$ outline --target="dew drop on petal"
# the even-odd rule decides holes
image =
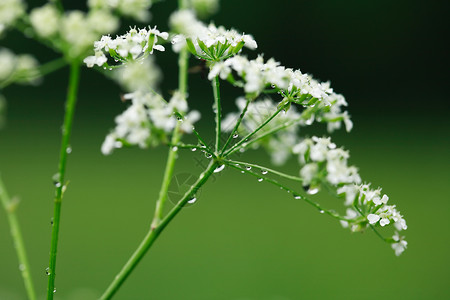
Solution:
[[[214,171],[214,173],[218,173],[222,171],[225,167],[224,163],[223,165],[218,166]]]

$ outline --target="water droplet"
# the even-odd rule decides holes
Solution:
[[[266,170],[261,170],[261,172],[264,176],[265,175],[269,172]]]
[[[244,173],[246,172],[242,170],[241,173],[245,174]]]
[[[224,163],[223,165],[218,166],[214,171],[214,173],[218,173],[222,171],[225,167]]]
[[[258,182],[261,182],[265,179],[262,178],[258,178]]]
[[[61,183],[59,182],[55,182],[55,186],[58,188],[61,187]]]
[[[319,213],[323,214],[324,212],[324,210],[320,210]]]
[[[176,152],[177,150],[178,152],[178,147],[176,146],[175,145],[172,149],[172,151]]]
[[[53,225],[54,223],[54,221],[53,216],[50,221],[50,224]]]
[[[294,195],[294,199],[299,200],[302,198],[300,195]]]
[[[24,264],[20,264],[19,266],[19,270],[22,271],[23,271],[27,268],[26,267]]]
[[[66,153],[68,154],[72,153],[72,149],[70,146],[66,148]]]
[[[209,153],[205,152],[205,157],[209,159],[210,158],[213,156]]]
[[[307,192],[308,194],[313,195],[318,193],[319,192],[319,188],[317,187],[312,187],[308,189]]]
[[[191,151],[194,152],[198,149],[196,148],[192,148]]]
[[[56,288],[54,288],[53,293],[56,293]]]
[[[307,125],[311,125],[313,123],[314,119],[313,117],[305,121],[306,126]]]
[[[60,173],[55,173],[52,177],[53,182],[56,186],[58,182],[59,184],[60,177]]]
[[[198,200],[196,199],[198,198],[194,197],[187,201],[189,204],[192,204],[196,202]]]
[[[273,88],[276,88],[275,84],[271,84],[272,89]]]
[[[108,69],[111,71],[114,69],[110,68]]]
[[[102,68],[105,70],[108,68],[104,67]]]
[[[50,274],[50,269],[48,266],[45,270],[45,273],[48,277]]]
[[[241,165],[238,163],[236,163],[235,166],[239,167]]]
[[[232,138],[236,139],[237,137],[238,139],[239,135],[240,134],[237,133],[233,134]]]
[[[251,170],[253,168],[250,166],[248,166],[247,165],[246,170]]]
[[[244,148],[240,148],[242,149],[238,149],[240,150],[238,151],[242,153],[246,151],[245,150]]]

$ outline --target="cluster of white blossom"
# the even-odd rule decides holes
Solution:
[[[0,86],[5,82],[12,82],[25,84],[29,84],[36,83],[36,81],[40,79],[40,75],[38,69],[38,63],[36,59],[30,55],[26,54],[16,55],[8,49],[4,48],[0,48]]]
[[[162,73],[160,69],[154,61],[154,57],[149,55],[146,59],[138,61],[130,61],[125,64],[119,68],[113,69],[111,73],[112,78],[121,85],[122,88],[128,92],[132,92],[140,90],[146,91],[147,90],[156,89],[157,84],[161,81]]]
[[[84,60],[88,67],[93,67],[95,64],[101,66],[108,62],[105,53],[108,53],[116,61],[125,62],[146,56],[143,54],[152,54],[154,50],[163,51],[166,49],[161,45],[157,45],[158,38],[167,39],[169,34],[166,32],[161,32],[154,27],[149,29],[143,28],[138,30],[133,28],[125,34],[112,39],[109,35],[102,36],[100,40],[94,43],[94,47],[95,55],[86,57]]]
[[[218,27],[213,24],[206,25],[196,19],[194,13],[187,11],[180,11],[171,16],[170,22],[172,27],[177,31],[181,33],[173,37],[172,42],[174,51],[178,51],[183,47],[187,46],[190,52],[202,59],[209,61],[220,61],[239,53],[244,46],[250,49],[257,49],[257,44],[251,35],[241,34],[234,29],[228,30],[221,26]]]
[[[245,93],[250,94],[257,95],[263,92],[267,89],[277,89],[280,94],[291,102],[305,106],[323,105],[328,106],[334,106],[328,113],[323,115],[324,120],[335,122],[343,120],[348,131],[353,127],[347,112],[341,113],[341,107],[347,105],[345,98],[341,95],[334,93],[329,82],[320,83],[308,74],[304,74],[299,70],[295,70],[282,66],[272,58],[265,62],[262,56],[258,56],[256,59],[250,60],[244,56],[238,55],[223,61],[214,63],[211,67],[208,77],[211,81],[214,77],[218,76],[222,79],[229,79],[237,85],[243,86]],[[339,122],[329,126],[330,131],[341,126]],[[243,80],[243,82],[234,80],[233,71]]]
[[[91,47],[93,42],[102,34],[116,31],[119,25],[119,19],[110,12],[105,10],[99,10],[95,9],[91,10],[87,13],[77,10],[71,11],[66,13],[62,13],[56,8],[54,4],[49,3],[43,6],[33,9],[30,13],[30,22],[37,35],[48,40],[54,46],[71,57],[75,58],[85,54],[87,50]]]
[[[0,3],[0,36],[5,29],[13,25],[16,21],[18,19],[25,14],[25,3],[21,0],[2,0]]]
[[[396,210],[395,205],[387,205],[389,198],[386,194],[381,195],[381,189],[371,189],[370,184],[361,184],[361,179],[355,166],[348,166],[349,153],[341,148],[337,148],[335,144],[330,141],[330,138],[323,138],[313,137],[310,139],[305,139],[293,148],[294,153],[299,154],[299,160],[302,166],[300,173],[304,186],[308,187],[308,191],[313,194],[318,192],[321,185],[325,185],[332,188],[339,195],[345,198],[344,204],[348,207],[347,212],[346,221],[340,221],[344,227],[350,227],[352,231],[360,231],[365,229],[368,225],[385,227],[385,226],[393,223],[397,231],[406,230],[407,228],[406,223],[399,211]],[[392,247],[395,251],[396,255],[400,255],[407,246],[407,242],[396,232],[392,239]]]
[[[143,149],[150,145],[156,145],[161,141],[165,140],[166,135],[171,133],[178,122],[182,122],[180,130],[187,133],[191,133],[193,124],[200,119],[200,113],[196,110],[188,112],[187,102],[184,96],[180,93],[176,92],[168,103],[160,97],[150,92],[137,91],[124,96],[125,100],[130,100],[131,104],[125,112],[115,118],[116,125],[115,129],[107,136],[101,148],[102,153],[106,155],[111,154],[115,148],[120,148],[123,144],[130,145],[137,145]]]
[[[270,153],[272,162],[277,165],[281,165],[288,159],[291,154],[291,149],[297,143],[298,126],[290,126],[285,129],[270,135],[250,145],[254,148],[262,146]],[[253,101],[249,105],[246,113],[237,131],[233,133],[235,137],[246,135],[254,131],[278,109],[275,103],[269,98]],[[280,113],[270,122],[259,131],[258,135],[263,135],[277,127],[292,121],[298,122],[302,116],[293,108],[285,112]],[[240,96],[236,101],[239,113],[229,113],[222,121],[222,130],[225,132],[231,132],[234,128],[239,117],[245,107],[247,100]]]
[[[91,9],[95,9],[107,11],[114,11],[122,15],[131,17],[137,20],[142,22],[146,22],[150,20],[151,15],[149,11],[153,1],[151,0],[88,0],[88,5]]]

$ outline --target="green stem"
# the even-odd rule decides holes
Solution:
[[[240,149],[240,146],[248,141],[248,139],[258,132],[273,119],[284,109],[283,107],[279,107],[276,112],[265,121],[256,129],[252,132],[247,135],[243,138],[237,143],[227,151],[225,152],[223,156],[226,157],[232,154]]]
[[[247,99],[246,105],[245,106],[239,117],[238,121],[236,123],[223,148],[220,154],[221,156],[225,152],[226,148],[231,141],[234,135],[238,129],[247,111],[249,105],[251,101],[251,99]]]
[[[167,161],[162,185],[160,190],[159,197],[156,204],[155,214],[152,223],[152,227],[156,227],[160,223],[163,216],[164,206],[168,196],[168,191],[171,181],[177,156],[178,149],[174,147],[170,147]],[[181,132],[179,129],[181,122],[178,122],[174,130],[173,135],[171,140],[171,144],[176,145],[180,140],[181,136]]]
[[[215,151],[218,155],[220,148],[221,127],[221,112],[220,91],[220,86],[219,77],[217,76],[213,79],[212,86],[213,86],[214,98],[215,102],[214,103],[215,107],[216,123],[216,134]]]
[[[53,296],[55,287],[57,247],[60,222],[61,206],[65,183],[65,177],[67,158],[69,145],[76,102],[80,75],[80,63],[77,61],[70,64],[70,72],[69,85],[66,104],[61,146],[60,151],[60,156],[56,184],[56,194],[54,200],[54,210],[52,231],[49,267],[47,272],[49,277],[48,281],[47,298],[49,300],[53,299]]]
[[[149,249],[160,234],[164,229],[178,213],[189,200],[195,195],[198,190],[208,179],[213,173],[218,164],[217,162],[211,161],[206,169],[199,177],[193,186],[187,191],[183,197],[161,221],[156,227],[152,227],[136,250],[101,297],[100,300],[104,300],[111,299]]]
[[[15,212],[18,204],[11,200],[8,194],[1,178],[0,179],[0,200],[6,212],[15,250],[17,254],[19,263],[19,270],[20,270],[28,297],[31,300],[35,300],[36,296],[33,283],[30,272],[30,266],[28,260],[24,243],[19,224],[17,216]]]
[[[235,169],[239,170],[243,173],[246,173],[264,181],[268,182],[293,195],[295,199],[302,200],[315,207],[319,212],[327,214],[339,220],[348,221],[352,221],[352,220],[341,216],[335,212],[330,210],[325,209],[315,202],[295,191],[287,187],[275,180],[263,175],[259,174],[236,165],[227,160],[223,160],[225,164]]]
[[[224,160],[227,161],[229,163],[247,166],[260,169],[262,171],[267,171],[267,173],[272,173],[277,175],[294,181],[303,182],[303,179],[299,177],[286,174],[282,172],[268,168],[255,164],[253,164],[245,162],[229,160]]]

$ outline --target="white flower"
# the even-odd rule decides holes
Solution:
[[[396,255],[398,256],[402,254],[407,247],[407,241],[405,241],[403,236],[400,236],[398,232],[396,232],[393,237],[392,237],[395,242],[394,244],[393,242],[391,246],[393,250],[394,249]]]
[[[370,224],[374,224],[378,222],[380,220],[380,216],[376,214],[369,214],[367,217],[368,220]]]
[[[83,62],[86,63],[87,67],[91,68],[92,67],[96,64],[96,65],[101,66],[107,62],[107,59],[103,52],[96,52],[94,56],[89,56],[84,59]]]
[[[310,185],[312,180],[314,179],[317,174],[318,170],[318,165],[315,163],[308,163],[310,164],[306,164],[300,171],[300,175],[303,180],[303,186]]]
[[[359,191],[358,187],[354,184],[347,184],[349,185],[345,185],[339,188],[337,191],[338,194],[345,194],[345,200],[346,198],[344,205],[348,206],[353,204],[354,201]]]
[[[4,30],[4,28],[6,28],[10,26],[19,18],[23,15],[25,14],[25,5],[22,0],[2,0],[0,3],[0,24],[3,29],[0,32]]]
[[[92,29],[99,33],[110,33],[114,32],[118,29],[119,25],[119,19],[112,14],[107,10],[91,10],[87,17],[87,21]]]
[[[59,24],[61,16],[58,10],[53,4],[47,4],[41,7],[33,9],[30,14],[30,21],[33,27],[37,34],[43,37],[49,37],[54,35],[58,32]]]
[[[185,9],[183,10],[179,10],[172,13],[169,19],[169,23],[174,32],[183,35],[178,35],[177,39],[172,40],[174,44],[180,43],[186,40],[182,36],[194,36],[198,32],[204,30],[205,25],[197,19],[193,11],[191,10]]]
[[[352,219],[358,216],[358,213],[354,210],[350,208],[347,208],[346,213],[345,219]],[[347,221],[341,220],[340,222],[343,227],[346,228],[349,226],[349,222]]]
[[[12,52],[7,49],[3,48],[0,48],[0,82],[4,80],[5,80],[12,75],[16,66],[16,56]]]

